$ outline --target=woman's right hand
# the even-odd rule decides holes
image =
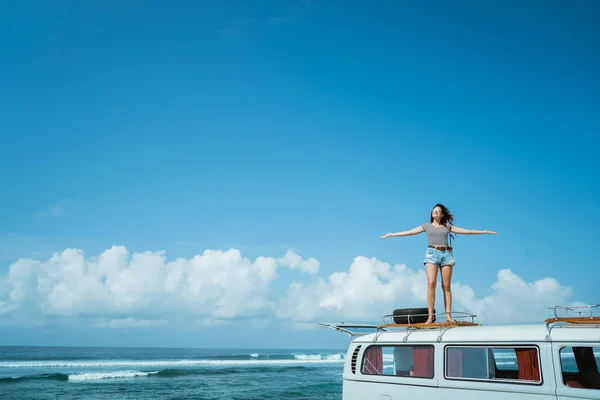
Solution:
[[[391,233],[387,233],[384,235],[380,237],[383,239],[393,236],[392,235]]]

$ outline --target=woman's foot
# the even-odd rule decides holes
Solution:
[[[430,324],[434,322],[435,322],[436,319],[434,315],[430,314],[429,315],[429,316],[426,322],[424,323],[426,324]]]
[[[456,321],[451,317],[451,313],[446,313],[446,322],[451,323],[455,323]]]

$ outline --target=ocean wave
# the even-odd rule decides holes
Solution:
[[[207,368],[197,369],[188,368],[184,369],[165,369],[148,375],[151,377],[160,377],[165,378],[185,376],[196,375],[222,375],[244,373],[249,371],[245,368]],[[262,367],[257,367],[253,369],[253,373],[264,373],[279,372],[299,370],[306,368],[305,366],[292,366],[282,367],[284,366],[276,367],[278,366],[268,367],[264,366]]]
[[[37,380],[71,381],[76,382],[115,379],[125,379],[151,377],[160,378],[172,378],[197,375],[224,375],[242,373],[246,373],[248,369],[242,368],[224,368],[214,369],[208,368],[196,369],[185,368],[181,369],[164,369],[155,371],[124,370],[120,371],[86,372],[70,374],[57,373],[53,374],[41,374],[0,378],[0,384],[14,383],[22,381]],[[307,368],[303,366],[291,366],[289,367],[260,367],[252,372],[266,373],[290,371]]]
[[[76,374],[72,374],[68,376],[68,381],[85,381],[94,380],[111,379],[128,378],[145,377],[158,372],[127,371],[114,371],[112,372],[89,372]]]
[[[223,361],[238,360],[242,361],[249,360],[293,360],[297,357],[293,354],[268,354],[253,353],[251,354],[242,354],[222,355],[218,355],[206,356],[194,358],[194,360],[204,360]]]
[[[50,374],[39,374],[23,376],[8,377],[4,377],[0,378],[0,384],[13,383],[30,380],[45,380],[62,381],[66,381],[69,379],[69,375],[61,373],[52,373]]]
[[[251,353],[247,354],[243,353],[241,354],[219,355],[204,356],[193,359],[196,360],[219,360],[223,361],[234,360],[335,360],[333,359],[340,360],[344,358],[344,354],[340,353],[310,354],[284,353]]]
[[[307,355],[303,354],[299,354],[294,356],[296,360],[314,360],[335,361],[339,361],[343,360],[343,356],[340,354],[330,354],[326,355],[318,354],[311,354]]]
[[[299,355],[292,359],[285,359],[263,360],[259,359],[237,360],[149,360],[104,360],[82,361],[55,360],[35,361],[18,361],[0,362],[0,368],[63,368],[67,367],[78,368],[127,367],[142,367],[149,368],[154,367],[177,366],[183,367],[204,366],[250,366],[273,365],[302,364],[335,363],[343,362],[343,358],[334,356],[325,356],[315,357]]]

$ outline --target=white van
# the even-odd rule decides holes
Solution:
[[[474,399],[600,399],[600,305],[580,307],[552,307],[555,317],[535,325],[482,326],[474,322],[475,315],[463,313],[452,313],[455,323],[440,322],[427,325],[419,322],[399,324],[394,322],[398,315],[385,315],[383,325],[343,324],[319,324],[320,326],[348,333],[352,338],[345,360],[343,375],[343,400],[453,399],[467,400]],[[360,332],[366,328],[375,331],[371,333]],[[472,321],[460,321],[461,316]]]

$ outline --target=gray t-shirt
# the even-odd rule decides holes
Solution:
[[[427,235],[428,239],[429,245],[440,246],[448,246],[448,241],[449,229],[445,226],[435,226],[430,223],[425,223],[421,225]]]

